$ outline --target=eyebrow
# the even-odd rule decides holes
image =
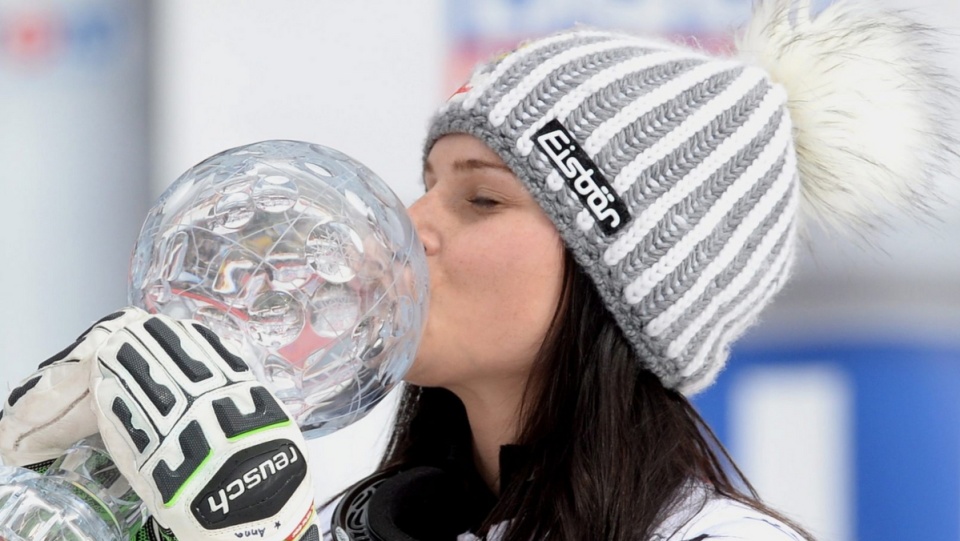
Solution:
[[[513,172],[506,164],[480,159],[468,159],[464,160],[456,160],[453,165],[453,170],[457,172],[467,172],[486,169],[491,169],[504,171],[513,174]],[[433,169],[430,163],[426,162],[424,165],[424,173],[432,173]]]

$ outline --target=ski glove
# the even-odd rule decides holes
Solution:
[[[282,405],[254,377],[247,365],[225,347],[214,333],[198,323],[145,314],[118,331],[100,349],[89,380],[100,433],[118,468],[145,502],[151,514],[181,540],[223,541],[249,537],[269,541],[319,541],[304,438]]]
[[[50,461],[60,456],[74,443],[98,432],[88,385],[91,362],[97,349],[116,331],[129,322],[142,317],[143,311],[131,308],[106,316],[80,335],[74,343],[39,365],[38,369],[11,392],[5,401],[0,419],[0,456],[5,464],[24,467]]]

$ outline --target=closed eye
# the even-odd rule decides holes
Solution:
[[[496,200],[490,198],[479,196],[468,199],[468,201],[471,205],[482,208],[491,208],[495,207],[501,203]]]

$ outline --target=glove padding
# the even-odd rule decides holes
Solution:
[[[314,513],[313,490],[307,464],[303,436],[282,405],[255,378],[245,363],[225,348],[216,335],[199,323],[145,315],[137,321],[128,323],[100,348],[90,381],[101,436],[118,467],[158,521],[170,529],[179,539],[232,540],[242,537],[254,537],[267,541],[320,541]]]
[[[0,456],[5,464],[24,467],[55,459],[74,443],[97,432],[97,425],[88,386],[91,361],[96,351],[112,333],[145,314],[141,309],[131,308],[108,315],[94,324],[71,345],[39,365],[38,369],[11,392],[4,403],[0,427]]]

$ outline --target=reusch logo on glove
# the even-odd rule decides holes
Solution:
[[[604,233],[608,235],[615,233],[628,223],[631,217],[627,208],[598,167],[561,123],[553,118],[533,136],[537,146],[549,159],[553,168],[563,176],[567,184],[594,218]]]
[[[306,475],[307,466],[301,452],[291,440],[277,440],[258,445],[237,454],[228,461],[204,488],[192,503],[191,509],[201,525],[208,529],[218,529],[265,519],[279,512],[299,486]]]

